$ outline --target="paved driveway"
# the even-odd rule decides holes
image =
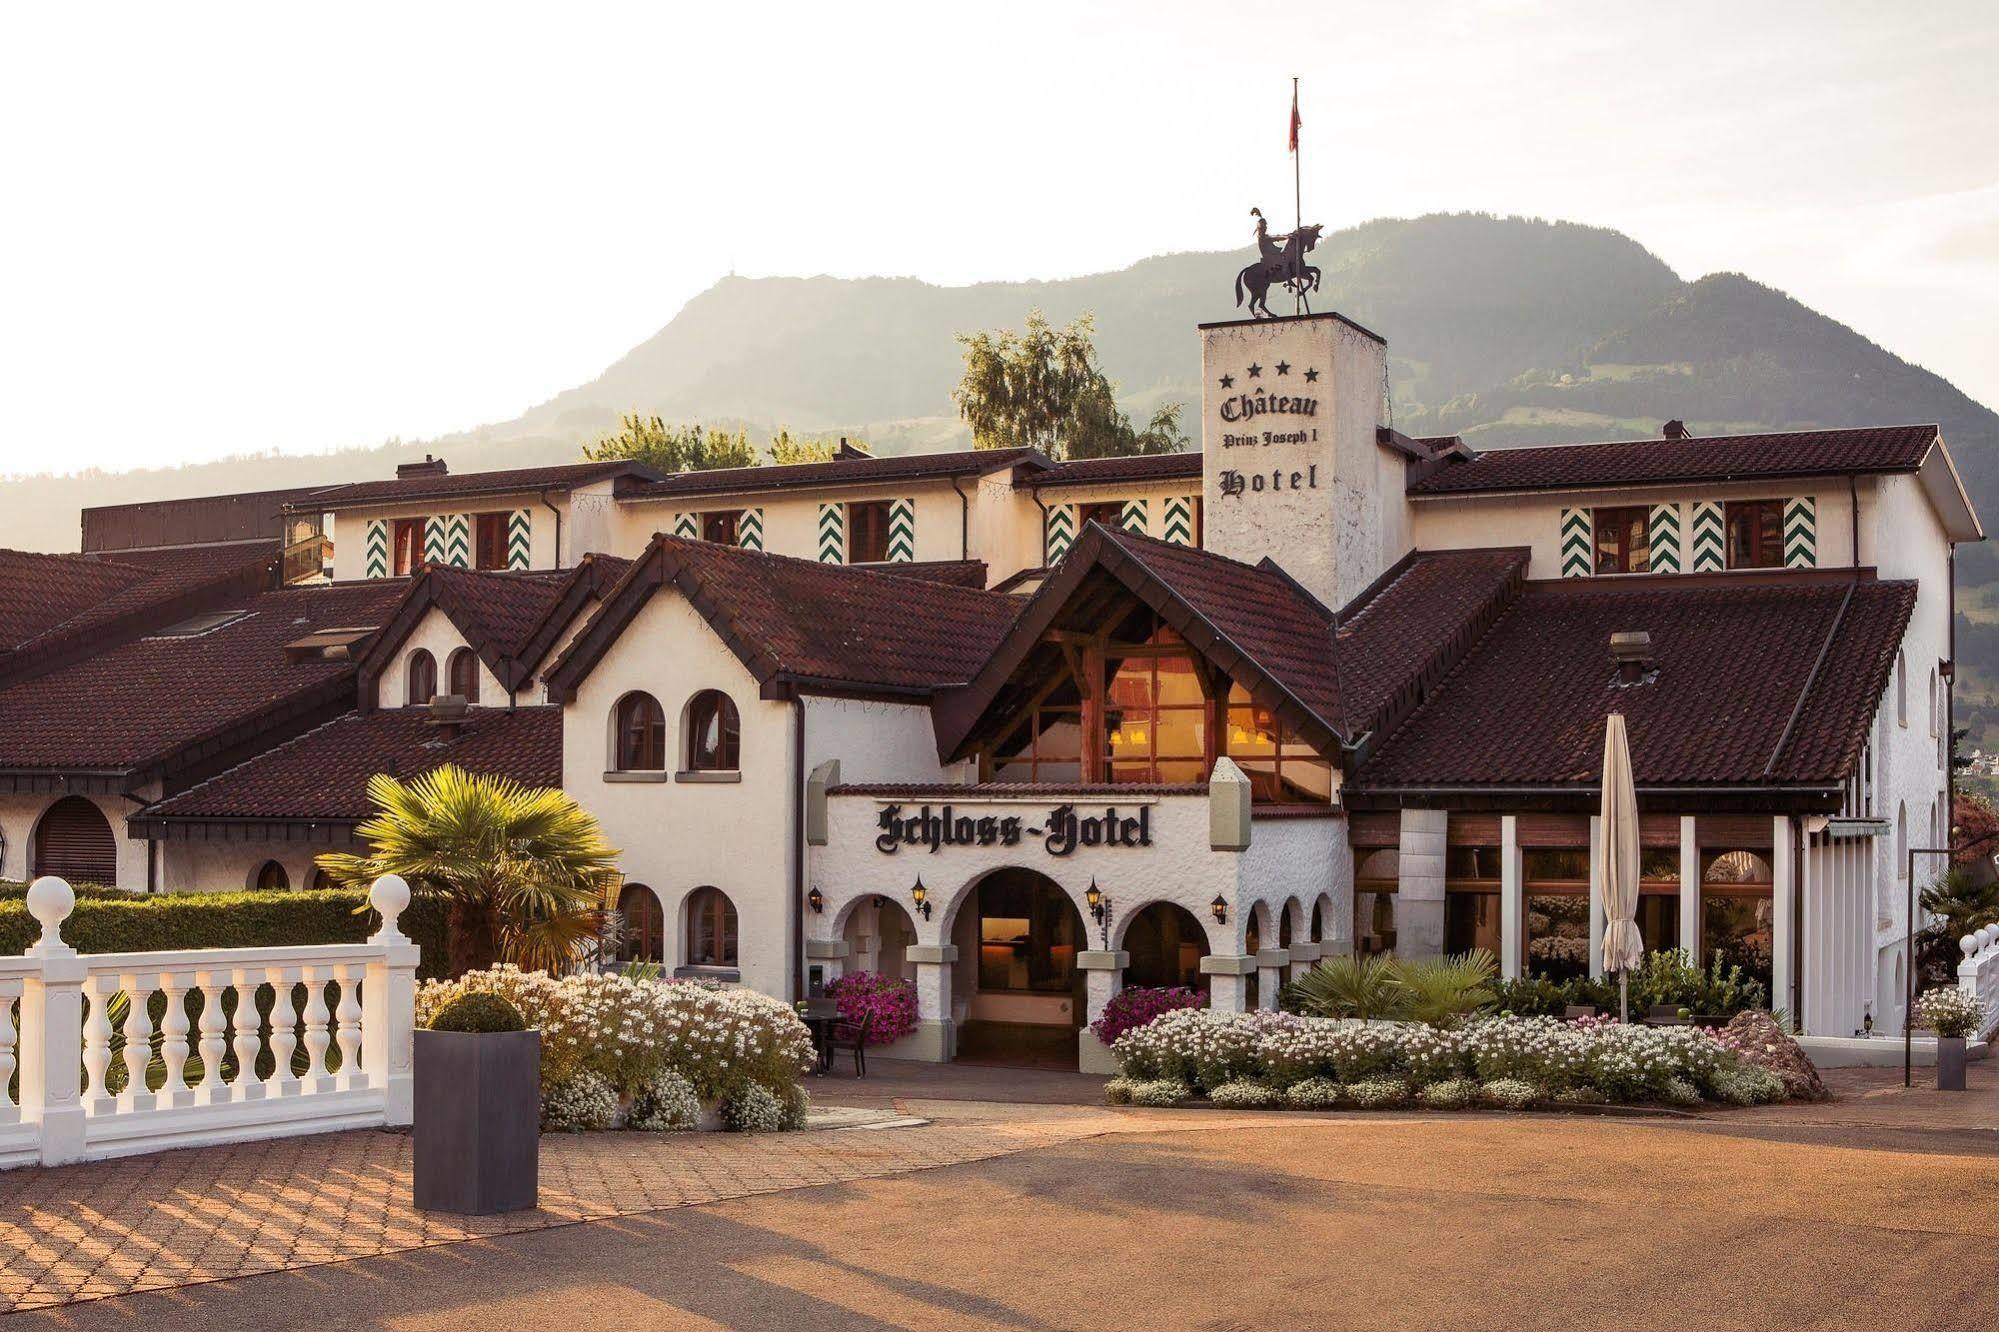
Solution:
[[[306,1268],[16,1315],[7,1326],[194,1328],[327,1326],[464,1331],[468,1327],[908,1328],[1597,1327],[1991,1327],[1999,1317],[1993,1258],[1999,1244],[1999,1082],[1978,1069],[1975,1095],[1941,1100],[1862,1080],[1838,1103],[1694,1120],[1471,1116],[1302,1117],[1120,1111],[1065,1103],[1022,1106],[904,1095],[899,1104],[930,1125],[756,1139],[611,1136],[553,1141],[571,1211],[517,1231],[464,1238],[427,1231],[402,1248]],[[227,1180],[208,1216],[220,1244],[272,1223],[255,1190]],[[622,1201],[622,1214],[565,1225],[581,1199]],[[23,1218],[88,1220],[51,1193]],[[293,1197],[290,1210],[335,1219],[323,1199]],[[636,1172],[654,1174],[652,1195],[620,1199]],[[90,1209],[128,1207],[107,1190],[91,1195]],[[357,1214],[351,1202],[324,1231],[335,1234]]]

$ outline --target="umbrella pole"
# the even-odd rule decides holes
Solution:
[[[1620,969],[1619,974],[1620,1006],[1620,1019],[1622,1023],[1628,1024],[1628,969]]]

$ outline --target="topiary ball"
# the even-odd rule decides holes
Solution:
[[[463,994],[443,1005],[432,1017],[429,1028],[435,1031],[483,1033],[522,1031],[526,1029],[525,1019],[517,1007],[501,995],[491,992],[476,991]]]

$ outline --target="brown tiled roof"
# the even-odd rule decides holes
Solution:
[[[428,708],[397,708],[345,714],[140,812],[135,825],[158,819],[246,819],[360,821],[373,812],[366,795],[367,779],[380,772],[408,779],[450,762],[475,773],[511,777],[530,786],[559,786],[561,781],[562,723],[560,707],[470,708],[464,728],[454,736],[430,724]]]
[[[55,628],[125,588],[153,577],[153,571],[132,565],[95,560],[80,556],[0,550],[0,648],[13,648]]]
[[[938,687],[968,680],[1021,609],[1021,602],[1003,594],[901,576],[882,567],[839,566],[659,535],[547,674],[551,697],[565,700],[660,586],[672,584],[699,610],[762,685],[799,687],[811,691],[926,695]]]
[[[989,568],[984,560],[959,560],[955,561],[923,561],[898,563],[892,570],[895,576],[978,589],[985,589]]]
[[[835,459],[822,462],[683,472],[646,484],[633,486],[626,494],[631,498],[640,499],[784,490],[798,488],[976,476],[1016,465],[1039,473],[1050,465],[1044,456],[1030,447]]]
[[[248,736],[262,726],[346,699],[352,692],[352,663],[336,660],[289,661],[282,646],[320,629],[381,623],[405,587],[395,580],[290,589],[237,598],[223,608],[247,611],[243,617],[201,634],[139,637],[0,690],[0,771],[126,771],[158,768],[190,746]]]
[[[534,671],[571,623],[595,600],[601,600],[629,568],[630,560],[591,552],[573,569],[552,571],[477,571],[430,565],[413,582],[381,631],[357,657],[362,708],[371,708],[377,679],[430,609],[435,608],[447,616],[505,689],[518,690],[532,679]]]
[[[1136,457],[1118,457],[1068,461],[1055,464],[1052,468],[1030,478],[1029,483],[1037,488],[1150,482],[1166,480],[1198,480],[1203,475],[1203,454],[1198,450]]]
[[[542,490],[561,491],[613,477],[629,484],[653,481],[663,474],[645,464],[626,459],[460,474],[430,474],[348,484],[311,492],[310,496],[287,505],[289,510],[331,511],[371,504],[390,504],[432,499],[451,499]]]
[[[1504,491],[1563,489],[1915,471],[1940,436],[1936,425],[1904,425],[1674,439],[1658,439],[1491,450],[1454,458],[1407,488],[1411,495],[1442,495]]]
[[[1916,597],[1914,583],[1809,581],[1779,575],[1751,580],[1728,576],[1704,582],[1580,580],[1532,583],[1415,715],[1373,750],[1352,785],[1357,792],[1443,787],[1591,787],[1600,780],[1605,716],[1615,710],[1626,716],[1636,780],[1644,787],[1833,787],[1849,775],[1887,682]],[[1650,633],[1659,671],[1652,682],[1619,688],[1607,646],[1611,633],[1641,630]]]

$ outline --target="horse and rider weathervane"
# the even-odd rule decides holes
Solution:
[[[1305,256],[1315,248],[1323,230],[1321,223],[1307,226],[1302,223],[1301,169],[1299,165],[1299,130],[1302,122],[1298,106],[1298,81],[1295,77],[1287,146],[1294,160],[1294,205],[1297,209],[1294,230],[1280,238],[1272,237],[1261,209],[1252,207],[1259,258],[1239,271],[1235,283],[1236,305],[1242,306],[1247,291],[1249,312],[1253,318],[1277,318],[1267,303],[1268,292],[1275,285],[1291,290],[1298,313],[1310,313],[1308,294],[1319,287],[1321,271],[1305,262]]]

